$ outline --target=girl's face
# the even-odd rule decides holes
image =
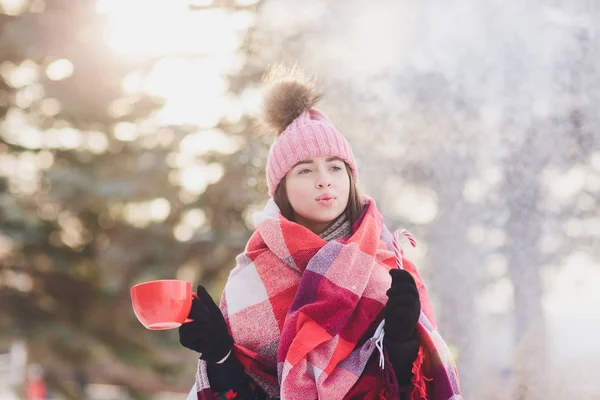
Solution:
[[[343,161],[335,157],[316,157],[301,161],[292,168],[286,175],[286,191],[287,197],[292,207],[295,221],[317,234],[321,233],[326,230],[330,223],[344,212],[349,201],[350,180]]]

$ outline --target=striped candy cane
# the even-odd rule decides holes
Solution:
[[[403,266],[402,255],[402,251],[399,244],[400,236],[403,235],[408,239],[410,243],[413,248],[417,245],[416,241],[410,232],[405,229],[398,229],[394,232],[393,239],[393,244],[395,255],[397,265],[399,269],[404,269]]]

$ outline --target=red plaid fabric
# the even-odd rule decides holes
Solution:
[[[221,307],[235,342],[234,351],[251,377],[268,395],[285,399],[310,399],[379,398],[394,393],[395,378],[389,379],[390,366],[381,371],[378,360],[374,331],[383,318],[383,308],[387,300],[386,292],[392,282],[388,271],[396,266],[392,235],[386,228],[373,200],[366,197],[366,210],[354,226],[352,235],[344,239],[327,242],[309,230],[274,213],[262,219],[231,273],[221,299]],[[444,388],[436,390],[432,376],[437,376],[435,368],[440,359],[455,373],[453,362],[447,360],[447,354],[440,358],[435,347],[423,345],[413,369],[415,373],[413,398],[444,400],[461,398],[458,389],[458,375],[447,380],[455,382],[455,387],[446,388],[445,379],[440,379]],[[422,306],[421,320],[426,320],[436,334],[434,318],[422,279],[413,264],[404,258],[403,267],[414,275],[420,295]],[[198,399],[212,399],[205,363],[200,359],[197,377]],[[419,333],[426,333],[423,327],[419,327]]]

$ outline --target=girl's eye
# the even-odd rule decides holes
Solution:
[[[311,170],[309,169],[304,169],[297,172],[300,174],[305,174],[311,172]],[[342,170],[342,168],[334,165],[334,166],[331,167],[332,170],[337,172],[338,171]]]

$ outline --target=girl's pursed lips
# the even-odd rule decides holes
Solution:
[[[329,193],[324,193],[316,198],[315,201],[325,200],[334,199],[336,197]]]

